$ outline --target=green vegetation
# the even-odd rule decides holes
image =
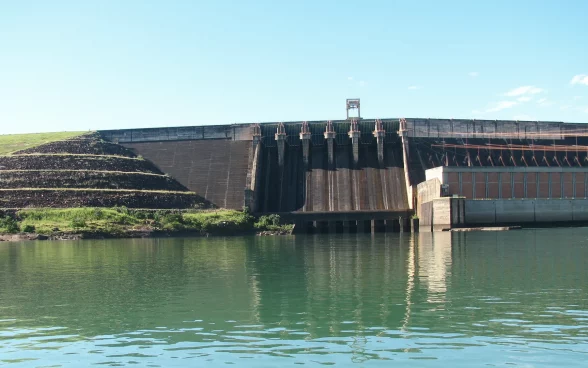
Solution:
[[[0,233],[15,233],[19,231],[19,227],[17,221],[10,217],[6,216],[7,217],[0,217]]]
[[[218,235],[226,235],[252,233],[258,231],[266,231],[287,232],[292,229],[292,225],[282,225],[279,215],[261,216],[258,220],[247,211],[222,210],[181,211],[175,210],[135,210],[124,207],[104,208],[95,208],[85,207],[66,209],[23,209],[13,214],[0,217],[0,234],[6,234],[22,232],[45,234],[43,235],[70,234],[97,235],[118,237],[164,233],[192,233]]]
[[[56,141],[62,140],[75,137],[85,133],[83,132],[56,132],[54,133],[46,133],[24,134],[4,135],[0,135],[0,155],[5,155],[17,151]]]
[[[255,228],[261,231],[290,231],[293,229],[293,225],[289,224],[284,224],[281,219],[279,215],[275,214],[269,215],[263,215],[259,217],[258,221],[253,224]]]

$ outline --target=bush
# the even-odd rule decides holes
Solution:
[[[95,208],[94,211],[93,215],[96,220],[100,220],[104,218],[104,212],[103,210],[99,208]]]
[[[161,229],[168,231],[179,231],[185,229],[185,222],[183,217],[181,213],[170,213],[166,214],[158,215],[158,221],[160,225]]]
[[[123,206],[117,206],[113,208],[118,212],[124,215],[129,215],[129,211],[127,207]]]
[[[82,228],[87,226],[86,221],[83,219],[78,217],[71,220],[70,225],[73,228]]]
[[[0,232],[9,233],[15,233],[19,232],[19,228],[18,224],[16,220],[9,216],[5,216],[7,217],[0,217]]]
[[[265,215],[261,216],[255,224],[254,226],[259,229],[269,229],[274,228],[280,226],[281,220],[280,216],[276,214],[273,214],[269,215]]]
[[[27,225],[22,226],[21,231],[25,233],[33,233],[37,230],[36,229],[34,225],[27,224]]]
[[[156,212],[149,211],[133,210],[132,210],[128,212],[131,216],[141,220],[145,220],[154,219],[155,215]]]
[[[221,210],[217,211],[213,211],[196,213],[185,213],[183,217],[187,230],[196,231],[200,231],[201,233],[216,234],[224,234],[228,235],[251,230],[251,225],[253,224],[254,218],[251,214],[233,210]]]

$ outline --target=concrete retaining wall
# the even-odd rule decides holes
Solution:
[[[570,199],[566,200],[550,199],[518,200],[476,200],[456,198],[439,198],[421,205],[421,216],[425,223],[423,231],[431,228],[437,230],[455,227],[464,227],[478,226],[535,224],[558,223],[588,222],[588,199]]]
[[[534,211],[534,207],[535,201],[520,201],[500,200],[494,201],[495,206],[495,223],[514,223],[512,224],[535,222]],[[466,211],[466,223],[470,222],[469,221]]]
[[[220,125],[198,126],[150,128],[136,129],[105,130],[99,132],[105,139],[115,142],[122,143],[134,143],[143,142],[166,141],[197,140],[212,140],[216,139],[235,140],[252,140],[252,133],[250,125],[240,124],[235,124],[231,125]]]
[[[465,206],[465,225],[496,224],[511,224],[534,223],[559,222],[588,221],[588,199],[558,200],[548,200],[537,199],[535,200],[464,200]]]
[[[245,204],[245,194],[249,164],[250,150],[252,146],[251,142],[245,141],[215,140],[188,140],[173,142],[169,141],[130,143],[122,144],[152,162],[161,170],[174,178],[189,189],[197,193],[218,207],[233,209],[242,209]]]
[[[441,185],[440,181],[436,178],[424,182],[417,185],[417,206],[416,211],[419,216],[422,211],[421,206],[425,203],[429,202],[435,199],[440,198],[441,194]]]
[[[541,139],[550,139],[559,140],[563,138],[563,133],[569,130],[588,132],[588,126],[577,125],[560,122],[517,121],[495,120],[477,120],[455,119],[429,119],[407,118],[406,130],[409,137],[438,138],[497,138],[530,139],[541,137]]]
[[[465,217],[465,211],[464,200],[461,198],[453,198],[446,197],[442,198],[438,198],[420,205],[420,211],[419,218],[421,231],[439,231],[460,225],[463,225]]]

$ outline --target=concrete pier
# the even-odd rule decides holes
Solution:
[[[343,225],[342,223],[343,229],[343,233],[350,233],[351,227],[351,221],[343,221]]]
[[[333,234],[337,232],[337,225],[336,221],[328,221],[328,227],[329,233],[331,233]]]
[[[365,224],[365,220],[358,220],[356,221],[357,227],[357,233],[365,233],[367,229],[366,228]]]
[[[384,160],[384,145],[385,131],[383,127],[382,121],[378,118],[375,123],[375,128],[373,132],[373,134],[377,141],[377,148],[378,162],[381,166],[382,165]]]
[[[352,147],[353,155],[353,159],[354,165],[358,165],[359,161],[359,144],[360,132],[358,128],[358,125],[356,120],[352,120],[350,125],[350,129],[348,133],[349,138],[351,138]]]
[[[348,212],[301,212],[280,214],[284,221],[291,222],[296,224],[295,229],[296,233],[357,233],[396,232],[400,232],[399,221],[405,223],[408,216],[407,212],[380,211],[372,212],[368,211],[356,212],[350,211]]]
[[[283,123],[279,123],[275,137],[278,149],[278,163],[280,167],[283,167],[284,163],[285,150],[286,138],[285,128]]]
[[[327,121],[326,129],[324,133],[324,137],[327,142],[328,162],[330,166],[332,166],[334,162],[334,147],[333,149],[334,141],[336,136],[336,132],[334,130],[333,125],[331,121]]]
[[[307,122],[303,122],[301,127],[301,131],[300,132],[299,137],[302,143],[303,153],[303,161],[306,167],[308,165],[309,161],[309,157],[310,145],[311,135],[308,124]]]

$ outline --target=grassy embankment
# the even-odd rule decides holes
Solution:
[[[229,235],[253,233],[264,231],[287,232],[291,231],[293,225],[281,225],[279,216],[274,215],[257,218],[246,212],[231,210],[186,211],[162,210],[134,210],[123,207],[115,208],[83,208],[61,209],[24,209],[14,213],[0,216],[0,234],[29,233],[36,233],[50,236],[68,234],[80,234],[84,237],[100,236],[117,237],[143,236],[147,235],[191,233],[205,235]]]
[[[53,132],[51,133],[18,134],[4,135],[0,135],[0,155],[5,155],[17,151],[29,148],[48,143],[78,136],[85,132]]]
[[[0,234],[31,233],[45,235],[56,238],[65,235],[123,237],[186,233],[219,235],[242,234],[264,231],[286,232],[291,229],[291,225],[281,225],[279,216],[268,216],[257,219],[245,212],[226,210],[201,210],[208,206],[202,198],[184,188],[181,184],[163,174],[150,162],[136,156],[132,151],[111,142],[105,142],[98,136],[77,132],[0,135],[0,208],[23,208],[17,211],[9,210],[0,214]],[[143,208],[193,208],[186,211],[154,209],[147,210]],[[134,210],[126,207],[141,208]]]

